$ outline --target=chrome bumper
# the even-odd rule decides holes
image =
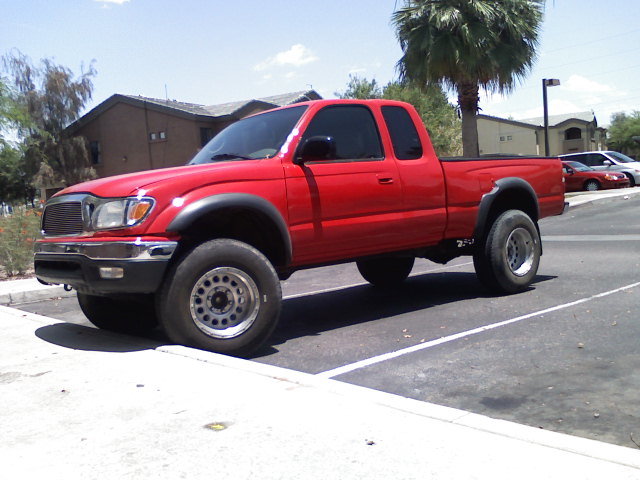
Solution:
[[[160,242],[84,242],[36,243],[35,254],[66,255],[80,255],[93,260],[133,260],[166,261],[170,259],[177,247],[177,242],[167,241]]]

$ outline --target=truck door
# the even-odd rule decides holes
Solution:
[[[389,152],[388,156],[394,155],[403,189],[403,201],[405,212],[405,218],[402,225],[403,247],[408,248],[436,244],[443,238],[447,219],[444,173],[441,164],[432,147],[426,131],[421,125],[422,121],[415,110],[411,112],[401,105],[383,105],[381,109],[393,152]],[[419,130],[415,125],[420,125]]]
[[[327,106],[317,112],[304,131],[299,145],[303,145],[306,140],[315,136],[332,137],[336,146],[335,158],[309,162],[302,165],[289,164],[285,166],[290,229],[292,238],[294,263],[318,263],[335,259],[352,257],[392,250],[399,237],[397,229],[402,219],[402,191],[395,163],[392,158],[385,158],[379,132],[373,114],[367,106],[343,104]]]

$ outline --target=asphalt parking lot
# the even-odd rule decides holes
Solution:
[[[528,292],[504,297],[488,296],[476,279],[470,259],[460,258],[443,267],[426,261],[417,263],[411,278],[398,289],[380,290],[363,283],[352,264],[298,272],[282,285],[285,298],[282,320],[270,344],[252,360],[331,378],[404,396],[542,428],[637,448],[640,441],[639,373],[640,357],[636,354],[640,328],[638,313],[640,286],[640,196],[625,199],[621,197],[570,209],[565,215],[541,221],[544,253],[536,283]],[[86,323],[73,298],[18,306],[25,310],[76,323]]]

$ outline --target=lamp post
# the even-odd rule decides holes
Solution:
[[[561,84],[559,79],[542,79],[543,95],[544,124],[545,153],[545,156],[549,156],[549,150],[548,127],[548,114],[547,91],[547,87],[557,86]]]

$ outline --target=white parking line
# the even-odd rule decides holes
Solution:
[[[430,348],[439,345],[497,328],[556,311],[574,306],[640,286],[640,282],[636,282],[622,287],[564,304],[555,306],[511,319],[499,322],[441,338],[370,358],[366,359],[347,365],[316,374],[318,377],[327,378],[331,378],[376,364],[408,354]]]
[[[636,241],[640,241],[640,235],[634,234],[621,234],[617,235],[560,235],[542,236],[542,242],[603,242]]]
[[[357,283],[324,289],[309,292],[305,292],[301,293],[283,296],[283,299],[290,299],[302,297],[309,295],[312,295],[326,293],[343,290],[354,287],[369,285],[369,282],[361,282]],[[410,277],[440,271],[451,269],[457,267],[465,266],[473,264],[473,262],[466,262],[464,263],[431,269],[416,272],[411,274]]]

